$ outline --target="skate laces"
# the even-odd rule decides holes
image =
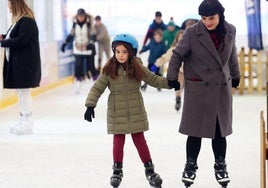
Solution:
[[[122,176],[123,173],[122,168],[122,164],[120,163],[115,163],[112,168],[113,168],[113,174],[116,175]]]

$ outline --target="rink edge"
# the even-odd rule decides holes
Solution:
[[[73,82],[73,76],[70,76],[63,79],[61,79],[53,83],[45,85],[46,86],[41,86],[37,88],[31,89],[31,93],[33,97],[34,96],[38,95],[47,91],[58,87],[64,85],[69,84]],[[15,94],[11,96],[4,99],[0,101],[0,110],[12,105],[18,102],[17,97]]]

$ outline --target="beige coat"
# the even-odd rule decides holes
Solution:
[[[226,136],[232,134],[232,79],[239,79],[240,75],[238,63],[238,58],[235,44],[236,30],[234,26],[226,22],[227,33],[225,39],[225,47],[221,44],[218,51],[216,49],[207,30],[200,20],[197,24],[187,28],[181,40],[173,52],[169,65],[167,76],[168,79],[173,80],[177,80],[178,71],[183,61],[184,65],[184,69],[185,85],[184,100],[182,116],[179,131],[184,134],[197,137],[201,137],[214,138],[216,126],[216,117],[218,117],[222,136]]]
[[[108,134],[124,134],[140,132],[147,131],[149,128],[148,124],[147,115],[144,104],[142,95],[140,90],[141,82],[131,79],[129,79],[126,75],[122,65],[121,65],[118,71],[118,78],[114,80],[109,76],[105,74],[101,74],[90,90],[86,100],[86,107],[91,106],[96,107],[98,100],[107,87],[111,91],[108,97],[107,124],[107,128]],[[141,64],[146,75],[143,81],[154,87],[161,88],[169,88],[166,78],[158,76],[151,72],[144,66]]]
[[[162,67],[164,64],[169,62],[173,52],[173,49],[176,47],[170,47],[167,51],[167,52],[162,55],[162,56],[157,59],[155,65],[158,67]]]

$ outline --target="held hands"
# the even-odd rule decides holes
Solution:
[[[96,118],[95,117],[94,107],[89,107],[91,106],[87,107],[87,109],[84,115],[84,119],[90,122],[92,122],[92,118]]]
[[[180,83],[176,80],[168,80],[168,84],[170,88],[174,88],[175,92],[176,91],[180,89]]]
[[[239,86],[240,80],[241,79],[232,79],[232,86],[233,88],[237,88]]]

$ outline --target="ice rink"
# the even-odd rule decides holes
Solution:
[[[17,104],[0,111],[0,188],[110,188],[109,180],[112,173],[112,136],[106,134],[106,105],[108,90],[103,94],[95,110],[95,118],[91,124],[82,118],[85,110],[84,103],[89,89],[94,82],[86,80],[80,94],[76,95],[72,84],[59,87],[34,97],[34,112],[33,117],[35,124],[34,135],[18,136],[9,133],[10,126],[18,120],[18,109]],[[181,182],[181,174],[183,170],[185,161],[185,145],[186,137],[178,132],[181,113],[174,110],[175,95],[173,90],[163,90],[159,92],[154,88],[150,87],[143,94],[150,124],[150,130],[145,135],[155,166],[156,172],[160,174],[163,179],[163,188],[183,188],[184,186]],[[234,133],[227,138],[228,143],[227,150],[227,161],[228,169],[231,180],[228,188],[256,188],[260,186],[259,136],[259,114],[262,109],[266,112],[266,95],[249,95],[239,96],[235,94],[234,99],[234,120],[233,125]],[[140,160],[130,137],[126,138],[124,164],[124,177],[120,188],[143,188],[150,187],[144,175],[144,167]],[[214,177],[213,167],[214,163],[210,140],[203,139],[201,151],[199,155],[197,177],[191,188],[215,188],[220,187]]]

